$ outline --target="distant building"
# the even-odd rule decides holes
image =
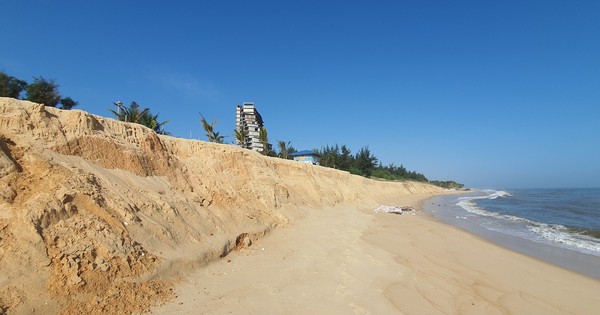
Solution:
[[[295,152],[288,155],[292,157],[293,157],[294,161],[298,161],[300,162],[307,163],[315,165],[320,165],[320,159],[321,155],[315,152],[308,150],[302,150],[304,151]]]
[[[240,131],[247,130],[248,134],[245,140],[241,142],[236,138],[236,144],[242,147],[254,150],[262,153],[264,149],[262,144],[259,139],[260,131],[264,127],[262,117],[257,110],[253,102],[244,102],[242,106],[237,105],[236,110],[236,131]],[[270,144],[267,145],[271,148]]]

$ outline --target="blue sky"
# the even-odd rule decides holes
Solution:
[[[35,75],[57,80],[62,94],[78,100],[82,110],[109,117],[113,101],[137,102],[170,122],[165,126],[174,136],[204,140],[198,111],[210,120],[218,120],[217,131],[229,135],[233,134],[236,104],[253,100],[264,118],[270,139],[290,141],[298,149],[309,149],[335,143],[348,145],[354,152],[366,144],[382,162],[402,164],[433,179],[451,179],[480,188],[561,187],[600,187],[600,1],[146,1],[3,1],[3,16],[0,22],[3,35],[0,53],[0,70],[30,82]]]

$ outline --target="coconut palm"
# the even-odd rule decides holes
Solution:
[[[215,132],[213,135],[213,139],[214,141],[212,142],[219,143],[224,143],[224,139],[225,137],[224,135],[220,135],[220,133],[219,132]]]
[[[280,140],[277,142],[279,149],[279,153],[278,155],[280,158],[287,159],[289,158],[289,154],[296,152],[296,151],[291,144],[290,140],[286,143],[285,141]]]
[[[164,121],[160,122],[158,119],[159,114],[153,115],[148,107],[143,109],[134,101],[128,107],[123,106],[121,102],[115,102],[114,104],[118,107],[118,111],[113,110],[109,109],[110,113],[111,111],[119,121],[130,122],[137,123],[145,126],[153,130],[159,134],[170,134],[164,130],[164,125],[170,121]]]
[[[214,132],[214,128],[217,122],[216,120],[210,123],[208,123],[204,116],[200,113],[201,117],[201,121],[203,128],[205,131],[209,142],[222,143],[223,143],[224,139],[225,136],[219,134],[219,132]]]
[[[262,127],[259,132],[259,140],[262,145],[263,145],[263,149],[262,153],[267,156],[270,152],[270,147],[268,141],[268,136],[267,131],[265,127]]]
[[[169,122],[168,120],[160,122],[158,119],[159,114],[153,115],[149,110],[141,119],[140,124],[144,125],[154,130],[156,133],[164,135],[168,135],[170,133],[166,131],[165,131],[163,126]]]
[[[238,129],[234,130],[234,134],[236,139],[236,144],[240,145],[241,147],[246,148],[247,146],[247,138],[249,134],[249,131],[244,129],[245,130],[236,130]]]
[[[113,113],[117,119],[117,120],[121,121],[137,123],[142,124],[141,122],[144,116],[148,114],[149,108],[142,109],[134,100],[129,107],[125,107],[119,102],[115,102],[115,104],[119,109],[117,111],[110,109],[108,110]]]

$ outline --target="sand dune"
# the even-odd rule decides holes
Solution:
[[[429,196],[442,190],[426,184],[377,182],[335,170],[267,157],[232,146],[160,136],[140,125],[120,122],[77,110],[65,111],[11,98],[0,98],[0,278],[0,310],[10,313],[116,313],[144,312],[174,297],[173,286],[182,276],[226,255],[234,249],[243,249],[275,228],[288,226],[307,217],[317,209],[351,209],[371,209],[380,203],[401,201],[403,196]]]

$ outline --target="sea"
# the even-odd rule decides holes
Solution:
[[[600,279],[600,188],[585,188],[581,189],[524,189],[480,190],[467,194],[439,196],[424,204],[424,210],[433,214],[444,222],[460,227],[498,244],[534,257],[595,278]]]

